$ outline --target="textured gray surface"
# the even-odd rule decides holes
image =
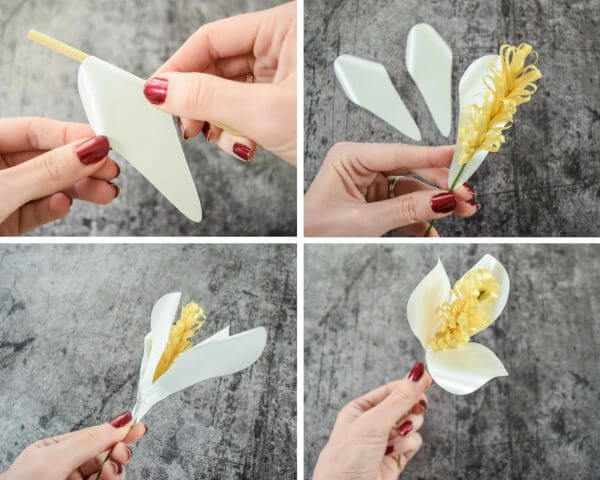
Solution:
[[[441,256],[452,282],[458,278],[487,252],[502,260],[510,275],[511,293],[504,312],[494,325],[477,336],[477,341],[491,348],[505,364],[510,376],[493,380],[479,391],[464,397],[454,396],[434,386],[429,393],[429,407],[423,429],[424,447],[410,463],[402,479],[534,479],[597,478],[600,467],[598,448],[600,440],[600,367],[598,363],[600,335],[600,246],[385,246],[322,246],[308,245],[305,254],[305,445],[307,472],[312,471],[319,451],[325,443],[337,412],[347,401],[388,381],[404,376],[414,361],[424,356],[418,341],[409,330],[405,310],[409,294]]]
[[[296,261],[295,246],[231,246],[51,245],[0,247],[0,473],[31,441],[108,420],[135,403],[138,370],[144,336],[149,330],[151,306],[164,292],[184,291],[183,301],[193,298],[204,307],[208,318],[204,335],[209,335],[229,324],[234,334],[263,324],[268,331],[267,347],[261,358],[251,367],[235,375],[207,381],[180,392],[156,405],[144,419],[150,432],[134,449],[133,459],[127,470],[127,479],[245,479],[296,478]]]
[[[533,236],[582,235],[597,236],[600,232],[600,214],[597,209],[600,141],[600,0],[509,0],[482,2],[475,0],[455,1],[391,0],[339,0],[334,2],[312,1],[305,5],[305,127],[306,131],[305,186],[310,185],[327,151],[334,143],[345,140],[364,142],[411,142],[407,138],[377,117],[349,102],[335,79],[332,66],[336,57],[344,52],[383,63],[423,133],[422,145],[454,143],[456,124],[448,140],[441,136],[404,65],[406,36],[412,25],[423,21],[432,24],[447,41],[454,53],[453,80],[454,98],[459,78],[470,63],[482,55],[496,52],[501,43],[529,42],[540,52],[539,66],[545,77],[540,82],[540,90],[531,102],[520,109],[506,143],[498,154],[492,154],[472,179],[483,209],[469,220],[451,219],[438,222],[441,235],[450,236]]]
[[[202,24],[244,12],[260,10],[283,2],[275,0],[230,0],[207,2],[188,0],[103,0],[99,1],[61,0],[1,0],[0,5],[0,99],[0,116],[45,116],[72,121],[85,121],[85,116],[77,91],[77,64],[27,40],[27,31],[31,28],[38,29],[145,78],[150,75]],[[228,156],[215,145],[206,145],[200,137],[187,141],[184,147],[203,205],[204,219],[199,225],[189,221],[122,159],[115,158],[122,167],[122,175],[116,183],[121,187],[121,196],[108,207],[77,203],[67,219],[35,231],[35,235],[294,235],[296,231],[296,170],[264,151],[258,153],[253,164],[247,165]]]

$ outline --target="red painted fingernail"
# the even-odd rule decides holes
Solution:
[[[448,213],[454,211],[456,207],[456,199],[453,193],[448,192],[439,194],[433,197],[431,201],[431,207],[434,212],[439,213]]]
[[[73,198],[69,195],[65,194],[65,195],[69,202],[69,206],[70,208],[73,204]]]
[[[250,147],[240,143],[235,143],[233,146],[233,151],[238,157],[247,162],[250,161],[250,154],[251,150]]]
[[[180,134],[184,140],[187,140],[187,137],[185,131],[186,131],[185,126],[184,126],[180,117],[176,117],[176,121],[178,129],[180,133]]]
[[[467,203],[475,207],[476,207],[477,211],[481,208],[481,206],[478,202],[473,199],[470,199]]]
[[[123,472],[123,468],[121,464],[116,464],[116,471],[117,475],[119,475]]]
[[[472,185],[466,182],[463,185],[471,195],[475,195],[476,192],[475,191]]]
[[[147,434],[148,430],[148,428],[144,423],[145,430],[144,435]]]
[[[425,369],[424,365],[421,361],[417,361],[414,365],[410,371],[408,375],[408,378],[414,382],[418,382],[421,378],[423,374]]]
[[[394,448],[393,447],[392,445],[388,445],[386,449],[385,454],[386,456],[392,453]]]
[[[421,414],[425,412],[427,408],[427,404],[424,400],[420,400],[418,403],[413,406],[412,412],[417,415]]]
[[[407,419],[398,429],[398,434],[401,436],[405,436],[409,434],[412,430],[413,429],[413,425],[411,421]]]
[[[168,84],[168,80],[160,78],[153,78],[145,82],[143,91],[145,96],[151,104],[159,105],[165,102],[167,96]]]
[[[204,137],[207,142],[210,142],[210,137],[212,132],[210,123],[205,121],[202,128],[202,133]]]
[[[116,428],[120,428],[124,426],[130,422],[132,418],[132,415],[130,411],[126,411],[115,417],[111,420],[109,422],[112,426]]]
[[[110,185],[114,187],[115,193],[114,198],[117,198],[119,196],[120,192],[120,188],[116,185],[110,182],[109,183]]]
[[[128,460],[131,460],[132,456],[132,452],[133,453],[130,447],[128,446],[126,446],[128,453]]]
[[[108,139],[104,136],[98,136],[85,142],[77,147],[75,152],[80,161],[85,165],[95,164],[107,156],[110,148]]]
[[[118,178],[119,177],[121,173],[121,169],[119,165],[115,163],[117,170],[117,174],[116,172],[115,178]]]

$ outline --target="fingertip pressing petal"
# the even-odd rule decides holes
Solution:
[[[501,376],[507,376],[508,372],[500,360],[491,350],[484,346],[476,343],[471,342],[459,348],[441,351],[426,351],[426,361],[429,372],[436,384],[450,393],[461,395],[469,394],[480,388],[491,379]]]
[[[413,333],[419,340],[425,349],[428,345],[435,331],[436,325],[436,310],[444,301],[448,300],[451,290],[451,284],[442,262],[438,258],[438,263],[421,281],[411,294],[407,306],[407,316],[410,327]]]

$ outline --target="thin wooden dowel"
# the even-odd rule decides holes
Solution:
[[[28,33],[28,38],[33,41],[54,51],[78,62],[83,62],[88,56],[87,54],[73,47],[42,33],[32,29]]]

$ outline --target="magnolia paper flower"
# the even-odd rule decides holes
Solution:
[[[459,88],[460,113],[456,147],[449,174],[450,191],[459,187],[472,176],[482,163],[489,152],[497,152],[505,141],[503,132],[513,126],[513,118],[521,104],[529,102],[537,89],[536,81],[542,78],[542,74],[535,65],[537,54],[529,44],[522,44],[517,47],[509,45],[501,45],[499,55],[489,55],[479,58],[468,67],[460,81]],[[534,57],[533,63],[527,64],[529,57]]]
[[[462,395],[473,392],[495,377],[508,375],[507,371],[496,355],[486,347],[471,341],[471,337],[491,325],[500,315],[506,304],[509,293],[509,279],[506,271],[500,262],[490,255],[486,255],[473,267],[452,287],[441,260],[436,266],[419,284],[411,294],[407,307],[407,315],[410,328],[425,350],[427,367],[434,381],[441,387],[451,393]]]
[[[153,405],[174,393],[197,383],[212,378],[233,374],[251,365],[261,356],[266,344],[266,331],[262,326],[229,337],[229,326],[196,345],[192,345],[191,338],[198,333],[205,320],[205,315],[200,307],[192,302],[183,307],[179,320],[173,324],[181,296],[180,292],[166,294],[155,303],[151,316],[151,332],[147,334],[144,340],[144,350],[139,373],[137,400],[133,412],[133,422],[138,423]]]

